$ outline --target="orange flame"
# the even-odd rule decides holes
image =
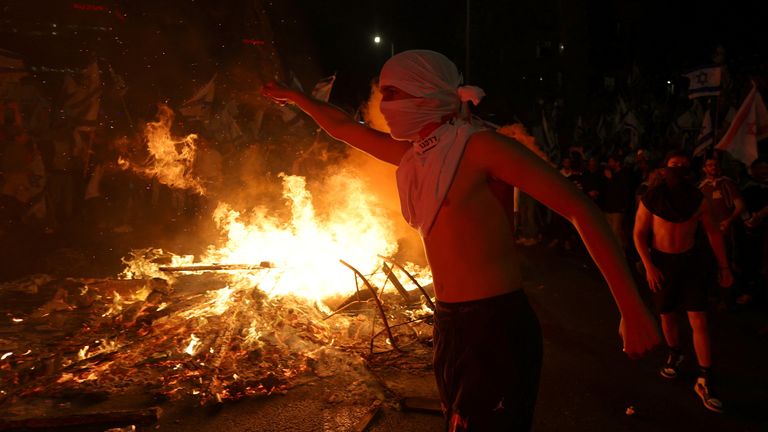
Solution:
[[[339,174],[330,180],[330,189],[343,190],[342,196],[335,198],[333,211],[321,216],[316,213],[311,194],[306,188],[304,177],[283,175],[283,196],[291,210],[292,218],[286,223],[280,222],[264,208],[256,208],[248,215],[243,215],[221,202],[214,214],[214,218],[227,239],[225,245],[218,249],[211,247],[203,260],[222,263],[256,263],[267,261],[273,262],[276,269],[260,273],[251,278],[251,283],[257,283],[271,295],[292,294],[317,301],[335,294],[354,293],[353,276],[338,260],[343,259],[364,272],[373,272],[382,264],[378,254],[387,255],[393,254],[397,248],[391,224],[376,207],[372,196],[365,193],[364,186],[360,180],[347,174]]]
[[[204,194],[205,190],[199,178],[195,177],[191,171],[195,160],[197,134],[192,134],[179,138],[172,136],[171,129],[174,118],[174,113],[169,107],[163,104],[159,104],[157,121],[147,123],[144,130],[148,150],[150,155],[143,166],[137,166],[122,157],[119,161],[120,166],[125,169],[129,168],[148,177],[155,177],[161,183],[173,188],[182,189],[190,189],[200,194]]]

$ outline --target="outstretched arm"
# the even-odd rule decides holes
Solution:
[[[394,140],[390,135],[377,131],[359,123],[337,107],[310,97],[303,93],[272,82],[264,86],[261,93],[279,103],[292,103],[313,118],[322,129],[335,139],[342,141],[379,159],[397,166],[403,155],[410,147],[410,142]]]
[[[611,231],[603,214],[589,198],[540,158],[517,142],[492,132],[481,132],[473,136],[469,143],[465,157],[494,177],[520,189],[569,220],[578,231],[592,257],[606,280],[622,316],[621,332],[624,339],[624,350],[631,356],[639,355],[650,349],[659,342],[659,334],[656,325],[639,296],[635,283],[618,242]]]

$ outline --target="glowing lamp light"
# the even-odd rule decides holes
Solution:
[[[379,36],[375,36],[373,40],[375,41],[373,42],[377,44],[381,43],[381,37]]]

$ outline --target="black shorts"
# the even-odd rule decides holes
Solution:
[[[663,275],[663,280],[661,284],[662,290],[652,293],[658,313],[664,314],[679,311],[701,312],[707,310],[707,287],[705,283],[707,260],[696,248],[682,253],[667,253],[651,249],[651,260]]]
[[[434,340],[434,361],[435,373],[446,419],[446,429],[450,431],[530,431],[538,388],[542,357],[542,339],[540,325],[522,289],[512,293],[475,301],[455,303],[438,302],[435,315]]]

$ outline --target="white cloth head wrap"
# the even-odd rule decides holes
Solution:
[[[424,100],[413,100],[405,103],[399,102],[382,102],[382,110],[393,132],[393,136],[397,137],[397,124],[403,119],[399,117],[408,117],[406,129],[412,133],[413,125],[422,126],[435,122],[439,123],[460,113],[463,104],[471,100],[476,106],[485,94],[478,86],[460,86],[462,78],[455,64],[444,55],[430,50],[412,50],[400,53],[389,59],[381,69],[379,83],[381,87],[392,86]],[[388,103],[392,107],[387,109]]]

